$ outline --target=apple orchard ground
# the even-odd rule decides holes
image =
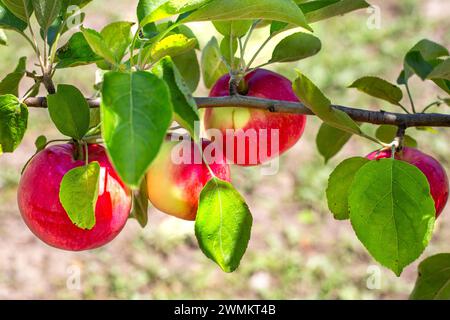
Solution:
[[[135,220],[130,220],[122,233],[108,246],[91,252],[69,253],[48,247],[35,238],[23,223],[17,209],[15,194],[21,167],[34,151],[34,138],[43,133],[53,139],[59,137],[44,110],[31,110],[30,127],[23,144],[14,155],[1,155],[0,163],[0,298],[108,298],[225,298],[346,299],[407,298],[416,276],[416,263],[407,268],[400,279],[387,270],[380,267],[381,287],[375,291],[367,288],[370,266],[378,266],[368,255],[356,238],[348,222],[335,222],[325,206],[324,193],[328,174],[345,156],[365,155],[375,147],[356,137],[326,166],[313,145],[319,122],[311,117],[302,141],[281,159],[280,172],[275,176],[261,176],[258,168],[247,169],[233,168],[233,178],[237,188],[246,196],[254,217],[253,235],[247,252],[238,271],[230,275],[222,273],[214,264],[205,258],[197,247],[192,224],[161,214],[152,208],[148,227],[141,229]],[[381,7],[382,23],[380,31],[366,28],[367,14],[363,11],[339,20],[334,20],[314,26],[325,47],[320,54],[299,64],[299,68],[317,82],[336,103],[358,106],[379,106],[375,101],[353,91],[341,89],[360,76],[372,74],[394,80],[398,73],[403,54],[417,41],[424,37],[450,45],[450,22],[446,20],[450,5],[446,0],[419,1],[415,0],[399,1],[369,1]],[[450,174],[450,130],[441,129],[438,135],[413,130],[409,133],[417,137],[422,150],[435,156]],[[106,21],[133,19],[132,4],[114,0],[106,9],[96,2],[88,9],[86,25],[99,29]],[[422,257],[450,250],[450,205],[440,218],[431,244]],[[2,74],[10,70],[19,56],[30,54],[23,41],[9,33],[12,46],[0,49]],[[65,71],[59,75],[58,83],[77,83],[89,94],[94,77],[94,68],[87,67]],[[418,103],[423,106],[439,93],[415,80],[413,86]],[[277,70],[291,78],[294,65],[287,65]],[[205,44],[211,34],[198,32],[201,45]],[[81,282],[79,289],[72,280],[79,270]],[[206,95],[205,89],[200,85],[197,95]],[[195,31],[206,30],[195,25]]]

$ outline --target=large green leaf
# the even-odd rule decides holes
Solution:
[[[448,58],[440,63],[435,67],[434,68],[427,77],[429,79],[442,79],[450,81],[450,58]]]
[[[349,141],[353,134],[341,130],[327,124],[323,123],[320,128],[316,138],[316,144],[319,152],[324,158],[326,163],[340,151],[345,144]]]
[[[119,64],[125,56],[126,52],[132,41],[133,36],[131,30],[133,23],[129,22],[119,21],[110,24],[103,28],[100,33],[103,39],[105,45],[111,52],[114,58],[116,63]]]
[[[24,31],[27,27],[27,23],[20,19],[16,16],[0,2],[0,27],[2,28],[14,30],[19,31]]]
[[[11,94],[17,96],[19,95],[19,86],[21,81],[25,75],[26,71],[26,64],[27,58],[25,57],[20,58],[15,70],[11,73],[6,76],[0,83],[0,95]]]
[[[95,214],[95,210],[98,197],[100,173],[100,166],[98,162],[92,162],[85,166],[77,167],[67,172],[64,176],[61,182],[59,196],[61,203],[73,224],[82,229],[89,230],[95,226],[96,221]]]
[[[414,289],[411,294],[410,299],[415,300],[450,300],[450,253],[442,253],[430,257],[421,262],[418,268],[418,272],[419,274]]]
[[[219,45],[216,38],[214,36],[207,44],[204,48],[202,52],[201,62],[202,68],[203,79],[206,87],[211,88],[218,79],[224,75],[228,73],[228,69],[222,59],[220,50]]]
[[[329,209],[337,220],[344,220],[349,218],[348,196],[355,176],[359,169],[366,164],[370,160],[360,157],[355,157],[346,160],[339,164],[330,176],[326,192]]]
[[[57,17],[60,13],[62,9],[62,0],[31,0],[34,10],[36,18],[40,26],[44,31],[48,30]]]
[[[123,181],[131,187],[138,188],[147,169],[158,153],[172,120],[172,105],[170,99],[170,93],[165,82],[154,75],[147,72],[140,71],[130,73],[110,72],[105,74],[102,92],[102,103],[101,107],[103,136],[112,162]]]
[[[191,92],[194,92],[197,88],[200,81],[201,74],[200,67],[196,51],[194,50],[189,51],[189,52],[173,57],[173,61],[177,67],[179,71],[189,88]]]
[[[200,195],[199,205],[195,225],[195,232],[201,249],[207,257],[211,259],[215,262],[226,272],[232,272],[237,269],[246,250],[250,238],[252,222],[252,216],[248,207],[241,195],[236,191],[230,183],[213,178],[205,186]]]
[[[182,21],[185,22],[218,20],[242,20],[255,19],[274,20],[289,23],[306,29],[312,31],[307,22],[302,10],[291,0],[280,0],[276,1],[270,0],[213,0],[189,15]]]
[[[170,91],[174,114],[174,117],[176,121],[190,132],[191,136],[194,136],[195,130],[195,123],[198,123],[200,120],[196,103],[189,88],[170,57],[166,57],[154,68],[153,72],[165,81],[168,86]]]
[[[151,47],[151,51],[150,55],[152,61],[156,62],[166,56],[174,57],[188,52],[194,49],[197,44],[197,40],[194,38],[189,38],[182,34],[173,34],[163,39]]]
[[[357,173],[352,184],[348,202],[349,206],[351,223],[359,239],[375,259],[383,265],[389,268],[399,276],[404,268],[420,256],[429,242],[431,238],[435,220],[435,208],[433,199],[430,193],[430,187],[426,177],[418,168],[405,162],[392,159],[383,159],[375,161],[371,161],[362,167]]]
[[[32,0],[1,0],[6,7],[17,17],[23,21],[26,22],[28,21],[28,17],[30,17],[33,11],[33,9]]]
[[[65,135],[78,140],[82,139],[89,129],[90,119],[90,111],[88,103],[81,92],[75,87],[71,85],[58,85],[57,92],[47,97],[48,109],[52,120],[60,132]]]
[[[358,90],[376,98],[384,100],[398,106],[402,106],[400,102],[403,98],[403,94],[400,88],[393,84],[383,79],[376,77],[370,76],[366,76],[368,77],[363,77],[357,80],[351,85],[348,87],[358,89]]]
[[[56,57],[57,57],[57,68],[64,68],[75,67],[89,64],[101,61],[104,59],[95,53],[91,48],[89,44],[86,40],[82,32],[78,32],[73,34],[67,43],[59,49],[58,49]]]
[[[18,100],[16,96],[6,95],[0,96],[0,151],[5,152],[13,152],[21,142],[27,128],[28,118],[28,112],[27,107]]]
[[[81,28],[81,30],[86,41],[89,45],[93,52],[97,55],[103,58],[108,62],[113,65],[117,63],[116,57],[114,53],[107,45],[105,40],[102,35],[95,30],[91,29]]]
[[[316,54],[320,51],[322,46],[320,39],[319,39],[311,34],[299,32],[291,35],[283,39],[275,48],[270,62],[289,62],[296,61],[310,57]]]
[[[294,91],[301,101],[316,115],[329,125],[349,133],[361,135],[362,133],[358,124],[350,118],[347,114],[340,110],[335,109],[331,107],[331,101],[326,97],[324,95],[316,85],[304,75],[298,72],[298,78],[294,81],[293,86]]]

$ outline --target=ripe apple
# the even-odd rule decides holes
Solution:
[[[210,108],[205,111],[204,122],[206,130],[213,129],[218,129],[222,135],[225,154],[232,163],[245,166],[262,164],[283,153],[296,144],[303,134],[306,123],[306,116],[302,115],[277,113],[264,110],[248,108],[238,108],[232,106],[223,108]],[[279,74],[263,69],[258,69],[248,74],[243,80],[248,91],[240,93],[248,96],[278,100],[299,102],[293,91],[291,82]],[[210,97],[228,96],[230,76],[226,75],[217,81],[210,93]],[[234,154],[230,154],[230,148],[225,141],[232,141],[234,145]],[[278,136],[272,134],[276,134],[278,129]]]
[[[396,153],[395,158],[409,163],[415,166],[422,171],[427,178],[430,185],[430,189],[433,200],[434,199],[436,211],[436,217],[438,217],[442,212],[448,200],[449,188],[449,183],[447,175],[444,168],[442,166],[436,159],[416,149],[412,148],[404,147],[402,152]],[[375,151],[366,157],[371,160],[386,158],[391,157],[391,151],[389,150],[379,152]]]
[[[150,167],[147,173],[147,187],[149,200],[159,210],[168,214],[185,220],[194,221],[196,217],[198,206],[199,196],[204,186],[212,177],[211,173],[202,158],[199,146],[193,142],[188,140],[180,141],[166,141],[164,142],[158,155]],[[209,165],[212,171],[216,177],[226,181],[230,181],[230,169],[222,153],[220,148],[214,151],[215,146],[210,141],[202,140],[202,147],[205,152],[205,160]],[[208,148],[214,152],[209,152]]]
[[[64,175],[71,169],[85,165],[85,161],[74,160],[74,154],[76,147],[72,144],[64,144],[49,147],[38,153],[25,170],[20,181],[18,191],[18,203],[21,214],[26,224],[35,235],[50,246],[71,251],[79,251],[97,248],[113,240],[123,228],[127,221],[131,207],[131,199],[130,192],[117,175],[106,155],[104,147],[98,145],[88,145],[89,162],[97,161],[100,165],[99,194],[95,209],[96,225],[90,230],[84,230],[73,224],[60,202],[59,197],[60,184]]]

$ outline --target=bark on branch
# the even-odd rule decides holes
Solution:
[[[411,114],[396,113],[381,111],[374,111],[354,108],[337,105],[331,106],[346,113],[355,121],[380,125],[383,124],[400,126],[405,127],[450,127],[450,114],[423,113]],[[277,112],[299,114],[314,115],[306,106],[301,103],[264,99],[238,95],[227,97],[199,97],[195,99],[199,108],[216,108],[233,106],[236,107],[246,107],[267,110],[271,112]],[[24,103],[30,107],[47,108],[46,97],[27,98]],[[91,108],[98,108],[100,105],[100,99],[87,99]]]

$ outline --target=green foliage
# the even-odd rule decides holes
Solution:
[[[82,32],[78,32],[73,34],[67,43],[59,49],[58,49],[56,57],[57,57],[57,68],[64,68],[75,67],[89,64],[101,61],[103,58],[95,53],[91,48],[89,44],[86,40]]]
[[[427,76],[428,79],[441,79],[450,81],[450,58],[447,58],[447,59],[441,62],[434,67],[434,68]]]
[[[195,232],[201,249],[205,254],[208,257],[218,264],[224,272],[232,272],[237,269],[246,250],[250,237],[252,222],[252,217],[249,209],[243,198],[233,187],[230,183],[213,178],[205,186],[201,193],[195,226]]]
[[[174,57],[173,61],[177,67],[182,77],[186,83],[190,91],[194,92],[198,86],[201,76],[200,67],[195,49],[188,52]]]
[[[47,96],[49,113],[52,120],[60,132],[65,135],[77,140],[81,140],[89,129],[90,121],[90,116],[89,105],[81,92],[75,87],[71,85],[58,85],[57,93]]]
[[[4,31],[5,30],[0,29],[0,45],[2,45],[6,46],[8,44],[8,40],[6,35]]]
[[[33,7],[32,0],[2,0],[3,4],[17,17],[22,20],[22,21],[27,22],[33,11]]]
[[[27,27],[27,23],[22,20],[15,15],[5,6],[0,1],[0,27],[7,29],[15,30],[20,32],[25,30]]]
[[[321,49],[321,40],[311,34],[299,32],[291,35],[283,39],[274,49],[272,57],[270,61],[271,63],[280,62],[289,62],[296,61],[310,57],[318,53]]]
[[[172,107],[169,90],[165,82],[156,76],[147,72],[140,71],[131,73],[110,72],[105,74],[102,92],[102,131],[106,146],[112,162],[123,181],[131,187],[138,188],[146,171],[158,153],[172,119]]]
[[[357,80],[351,85],[348,87],[358,89],[358,90],[376,98],[384,100],[401,107],[401,101],[403,97],[403,93],[399,87],[383,79],[377,77],[367,76]]]
[[[27,128],[28,120],[28,111],[26,106],[18,100],[15,96],[9,94],[0,96],[0,152],[13,152],[21,142]]]
[[[391,143],[395,139],[398,129],[396,126],[386,125],[382,125],[377,129],[376,133],[376,137],[381,141],[385,143]],[[404,138],[404,145],[408,147],[411,147],[416,148],[418,145],[417,141],[409,135],[405,135]]]
[[[414,289],[411,294],[410,299],[415,300],[450,300],[450,253],[442,253],[429,257],[421,262],[418,268],[418,272],[419,274]]]
[[[348,199],[352,184],[356,174],[363,165],[370,161],[366,158],[358,157],[354,157],[346,160],[339,164],[330,176],[326,192],[329,209],[337,220],[344,220],[349,219],[349,214]]]
[[[341,130],[327,124],[323,123],[320,128],[316,138],[316,143],[319,153],[323,156],[326,163],[340,151],[345,144],[349,141],[353,134]]]
[[[154,63],[166,56],[174,57],[188,52],[194,49],[197,44],[197,40],[193,38],[189,39],[189,38],[182,34],[175,34],[167,37],[163,39],[151,47],[151,58]]]
[[[46,32],[48,30],[62,10],[62,0],[31,0],[34,10],[36,18],[41,28]]]
[[[100,173],[100,166],[98,162],[92,162],[87,165],[75,168],[67,172],[64,176],[61,182],[59,196],[61,203],[73,224],[82,229],[91,230],[95,225],[95,209],[98,197]]]
[[[136,219],[142,228],[145,228],[148,223],[148,211],[149,203],[147,189],[147,182],[145,176],[140,185],[139,190],[133,192],[133,207],[131,212],[130,217]]]
[[[36,137],[35,144],[36,150],[37,152],[42,151],[45,147],[47,143],[47,139],[46,136],[42,135],[37,138]]]
[[[15,70],[11,73],[6,76],[0,83],[0,95],[11,94],[17,96],[19,95],[19,85],[21,81],[25,75],[26,71],[26,64],[27,58],[25,57],[20,58]]]
[[[234,21],[213,21],[214,26],[218,32],[222,34],[223,36],[234,37],[242,37],[246,35],[253,23],[253,21],[251,20],[238,20]]]
[[[383,159],[376,161],[371,161],[365,165],[357,172],[352,185],[348,200],[351,222],[357,236],[374,258],[383,265],[391,269],[398,277],[404,268],[420,256],[431,238],[436,214],[433,199],[430,193],[430,187],[425,176],[418,168],[405,162],[392,159]]]
[[[211,88],[218,79],[222,76],[228,72],[228,70],[225,64],[221,58],[221,52],[217,40],[214,36],[207,44],[204,48],[202,52],[202,57],[201,61],[203,78],[204,83],[207,88]]]

